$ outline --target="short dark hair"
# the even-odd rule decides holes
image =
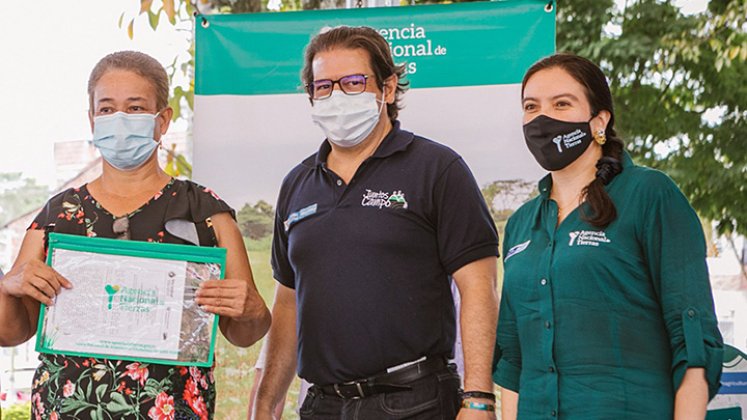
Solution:
[[[359,27],[339,26],[320,33],[312,38],[305,51],[305,61],[301,77],[305,85],[311,83],[314,79],[312,64],[317,53],[332,50],[336,48],[353,49],[362,49],[367,52],[370,58],[370,66],[373,70],[377,85],[382,90],[384,80],[396,74],[399,80],[395,95],[395,102],[386,109],[392,123],[396,120],[401,109],[401,95],[408,89],[409,81],[404,81],[405,71],[405,65],[395,65],[389,44],[375,29],[363,26]]]
[[[564,70],[584,88],[586,98],[590,106],[592,115],[596,116],[600,111],[605,110],[611,115],[605,131],[606,142],[602,147],[603,157],[597,164],[598,171],[595,180],[585,187],[583,192],[592,214],[584,215],[584,219],[595,227],[604,228],[616,219],[617,215],[616,207],[604,188],[616,175],[622,171],[620,163],[625,143],[618,137],[614,127],[615,117],[611,92],[605,76],[601,69],[593,62],[583,57],[568,53],[559,53],[544,58],[532,65],[527,71],[523,79],[521,93],[523,98],[525,85],[533,75],[540,71],[555,68],[560,68]]]
[[[94,108],[93,99],[94,91],[98,82],[103,75],[109,71],[114,70],[125,70],[133,72],[147,79],[153,87],[156,97],[156,104],[159,112],[168,106],[169,88],[169,82],[167,73],[163,66],[154,58],[144,53],[135,51],[119,51],[108,55],[101,59],[94,67],[89,77],[88,83],[89,105],[92,112]]]

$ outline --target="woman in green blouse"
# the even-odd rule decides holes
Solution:
[[[700,419],[704,419],[708,400],[718,391],[723,345],[717,325],[706,263],[705,241],[699,219],[677,186],[663,173],[633,164],[615,132],[612,99],[604,74],[590,61],[574,55],[558,54],[543,59],[529,69],[522,83],[525,140],[530,151],[549,174],[539,182],[539,196],[522,206],[508,221],[504,241],[504,284],[497,338],[494,380],[502,389],[503,419]]]

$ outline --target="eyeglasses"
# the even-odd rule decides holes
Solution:
[[[117,239],[123,239],[128,240],[130,239],[129,222],[129,217],[127,216],[117,217],[113,222],[112,230],[113,229],[113,234],[117,235]]]
[[[354,74],[345,76],[337,80],[324,79],[320,80],[316,80],[306,85],[309,96],[313,99],[318,100],[330,97],[334,89],[334,85],[338,84],[343,92],[348,95],[356,95],[362,93],[366,90],[366,83],[369,76],[362,74]]]

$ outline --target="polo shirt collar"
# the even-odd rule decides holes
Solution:
[[[414,137],[413,133],[400,129],[400,121],[395,121],[390,131],[382,141],[372,156],[372,158],[386,158],[396,153],[407,149]],[[331,151],[331,145],[327,139],[321,145],[316,155],[315,162],[316,167],[325,165],[329,154]]]
[[[386,136],[372,156],[374,158],[385,158],[407,149],[414,137],[413,133],[400,129],[400,121],[394,121],[391,131]]]

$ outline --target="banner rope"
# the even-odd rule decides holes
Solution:
[[[198,6],[198,4],[199,0],[195,0],[191,3],[194,9],[195,10],[193,14],[196,20],[199,17],[201,20],[201,24],[203,28],[207,28],[209,27],[209,23],[208,21],[200,10]]]

